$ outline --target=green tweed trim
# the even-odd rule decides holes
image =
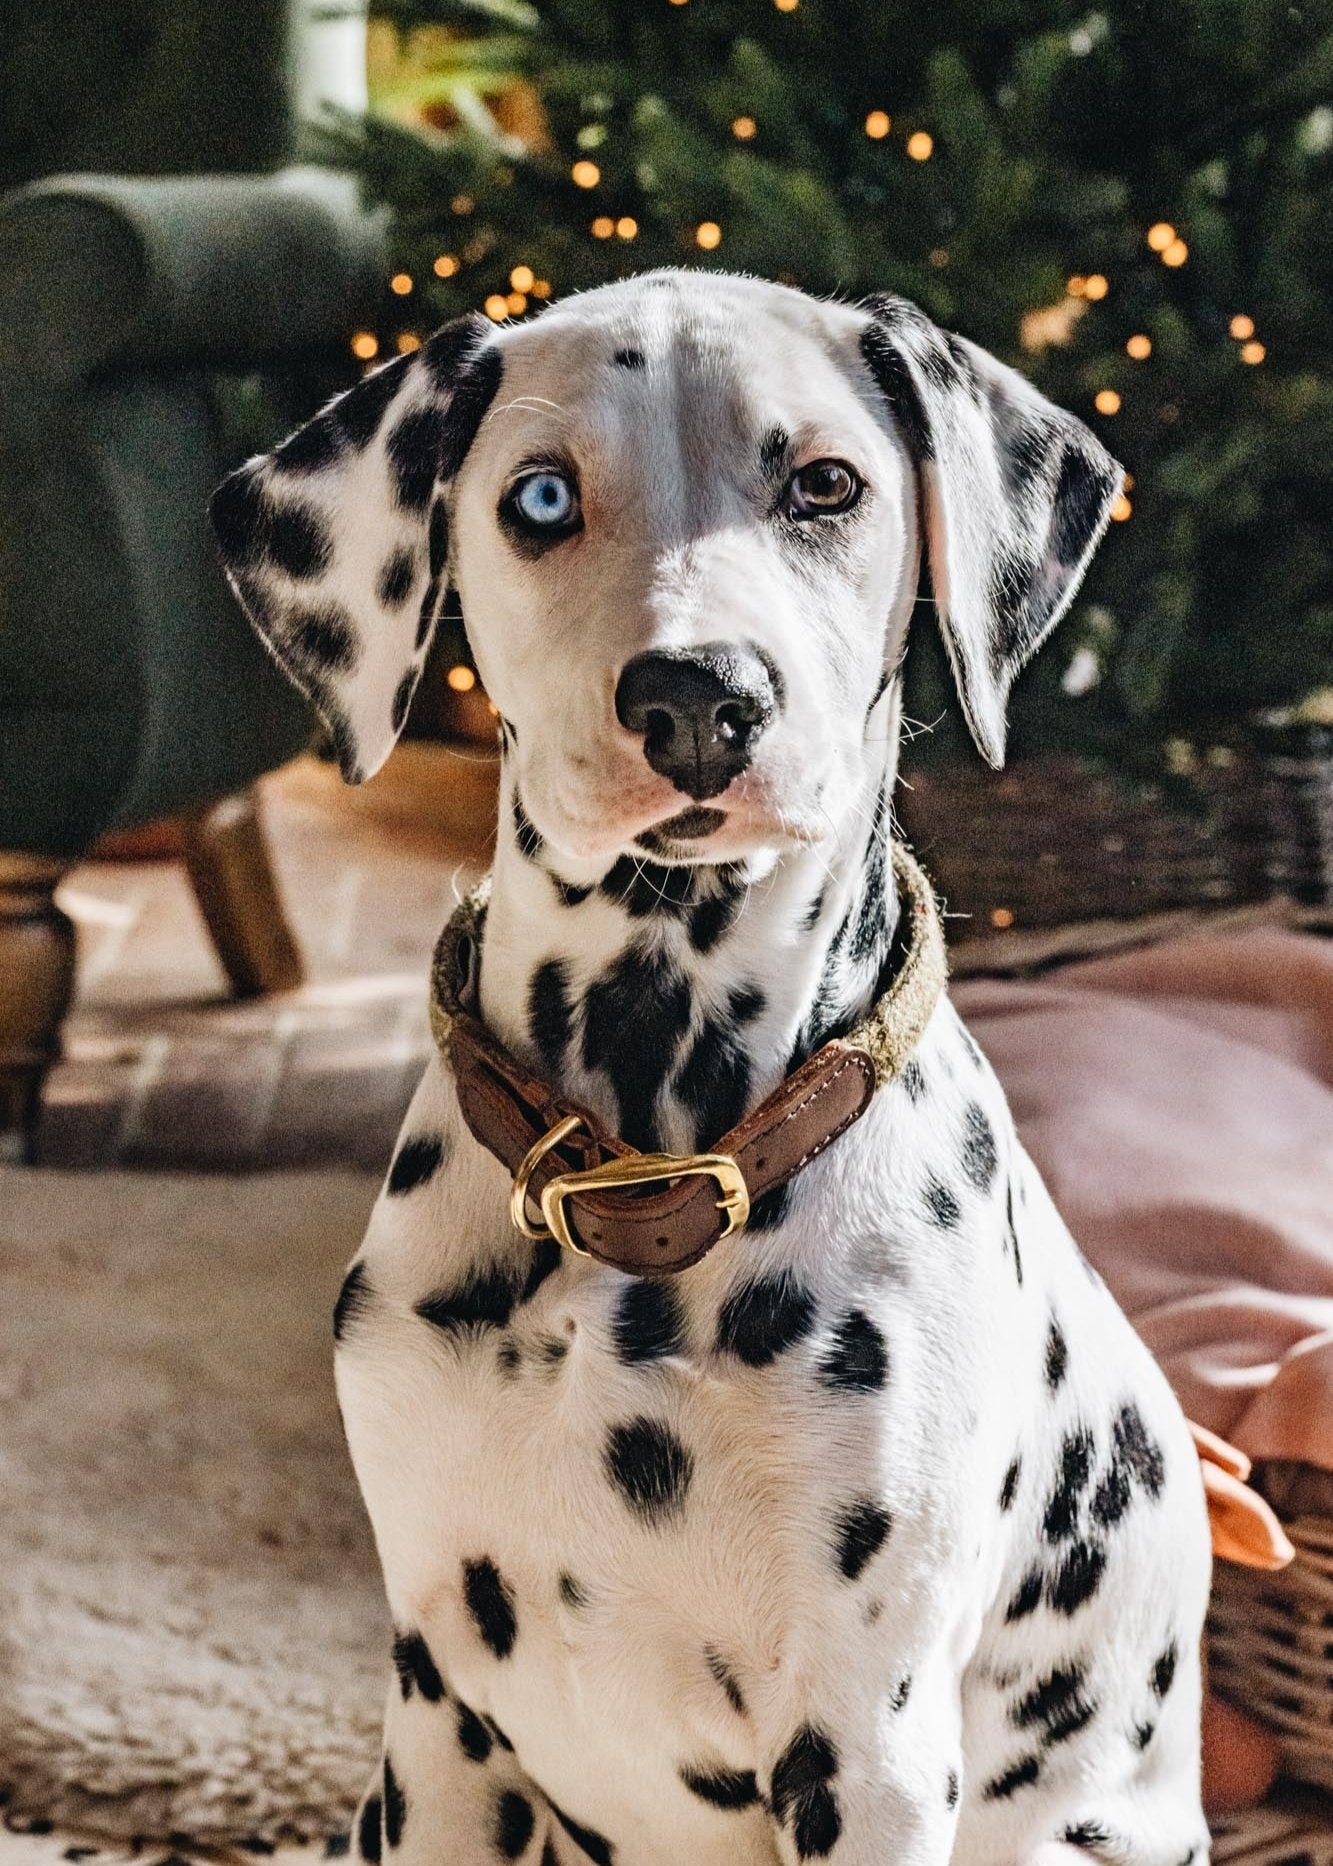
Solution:
[[[947,956],[937,901],[927,876],[904,846],[893,844],[893,862],[904,911],[911,917],[907,954],[889,986],[862,1021],[838,1041],[845,1048],[863,1050],[871,1057],[880,1086],[899,1075],[929,1022],[947,981]],[[490,891],[489,876],[456,907],[436,946],[431,972],[430,1011],[432,1034],[441,1052],[447,1059],[453,1018],[462,1010],[459,981],[474,971],[466,950],[471,943],[473,963]]]

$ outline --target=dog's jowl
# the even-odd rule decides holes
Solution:
[[[892,297],[851,308],[746,279],[664,272],[592,292],[509,328],[467,319],[366,380],[216,495],[215,525],[234,585],[275,656],[323,712],[350,780],[373,774],[393,746],[451,588],[502,725],[501,830],[488,899],[469,906],[441,947],[441,1053],[422,1082],[337,1313],[337,1376],[351,1450],[379,1545],[395,1632],[383,1747],[353,1838],[363,1857],[444,1866],[760,1866],[822,1858],[859,1866],[1026,1866],[1067,1857],[1133,1866],[1203,1866],[1209,1847],[1198,1798],[1199,1642],[1210,1556],[1197,1459],[1162,1376],[1072,1243],[1016,1137],[1001,1089],[945,997],[926,884],[892,838],[902,659],[924,553],[963,708],[982,754],[1002,761],[1008,686],[1072,599],[1120,481],[1094,437],[999,363]],[[577,1177],[600,1161],[725,1153],[691,1177],[598,1192]],[[531,1136],[530,1194],[559,1166],[576,1181],[511,1205],[512,1177]]]

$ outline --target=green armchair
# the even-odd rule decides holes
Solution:
[[[184,812],[195,889],[234,983],[243,991],[294,982],[299,973],[253,814],[237,795],[308,742],[313,718],[270,664],[223,582],[205,521],[208,493],[241,457],[271,442],[349,377],[348,335],[375,309],[383,275],[383,231],[344,177],[298,167],[265,177],[52,178],[0,199],[0,1137],[30,1132],[73,982],[73,933],[51,898],[60,875],[102,832]]]

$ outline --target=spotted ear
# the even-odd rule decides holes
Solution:
[[[345,780],[358,783],[379,770],[400,734],[446,594],[449,545],[448,491],[500,383],[501,361],[488,320],[476,314],[443,327],[415,354],[389,363],[334,400],[269,455],[256,457],[230,476],[213,496],[210,514],[228,577],[261,637],[290,678],[307,694],[329,727]]]
[[[1013,680],[1063,615],[1081,581],[1122,483],[1122,470],[1083,423],[1046,400],[1024,378],[981,349],[935,326],[915,305],[888,295],[871,299],[860,341],[863,357],[896,417],[917,470],[932,585],[942,632],[969,727],[980,751],[994,767],[1004,763],[1007,697]]]

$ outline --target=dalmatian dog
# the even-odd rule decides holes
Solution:
[[[382,1752],[352,1837],[361,1859],[400,1866],[770,1866],[825,1859],[851,1866],[1205,1866],[1210,1847],[1199,1799],[1200,1632],[1209,1584],[1209,1538],[1197,1460],[1178,1404],[1103,1284],[1085,1265],[1017,1137],[996,1076],[942,995],[905,1065],[849,1130],[754,1207],[748,1224],[677,1276],[638,1276],[522,1234],[510,1220],[511,1175],[465,1123],[448,1061],[429,1065],[335,1315],[339,1396],[396,1626]],[[479,1018],[511,1055],[636,1149],[706,1149],[828,1038],[852,1027],[894,974],[902,893],[890,843],[905,641],[923,554],[964,711],[982,754],[1001,763],[1009,684],[1067,607],[1104,526],[1121,474],[1091,434],[1000,363],[893,296],[851,307],[752,279],[665,270],[588,292],[511,327],[465,318],[370,376],[218,491],[213,518],[229,576],[272,652],[325,716],[347,779],[370,777],[397,739],[445,601],[459,599],[502,740],[501,830],[470,978]]]

